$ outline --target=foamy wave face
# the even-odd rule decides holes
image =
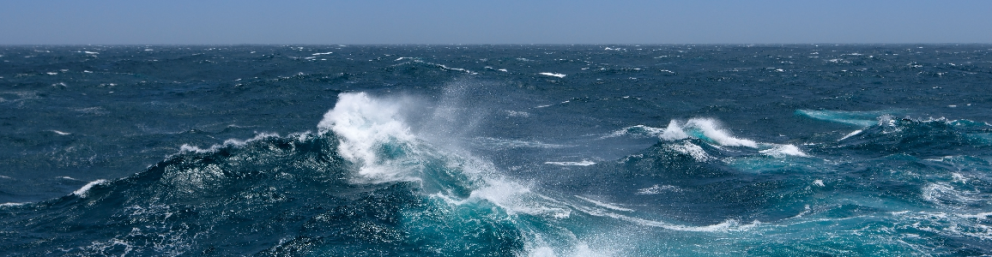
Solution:
[[[447,215],[410,213],[411,226],[422,223],[431,226],[438,226],[430,223],[433,219],[447,220],[451,223],[465,223],[465,219],[479,218],[458,216],[468,213],[477,214],[487,213],[482,223],[490,223],[498,226],[515,227],[524,239],[523,250],[532,254],[557,256],[589,251],[582,240],[575,238],[575,234],[564,226],[540,227],[530,227],[528,220],[571,222],[575,208],[551,197],[532,191],[530,186],[514,181],[499,174],[491,163],[476,158],[465,152],[449,153],[443,148],[435,148],[431,137],[423,137],[404,123],[402,104],[372,97],[362,93],[344,93],[339,96],[338,102],[333,109],[327,112],[318,126],[321,135],[332,133],[339,140],[337,152],[357,170],[357,176],[351,183],[378,183],[396,181],[413,181],[419,183],[429,202],[441,203],[438,207]],[[591,160],[572,163],[549,163],[556,165],[571,165],[586,166],[594,164]],[[442,124],[460,124],[457,122],[436,122],[431,125]],[[457,116],[442,113],[441,118],[452,118]],[[437,236],[416,234],[412,237],[433,237]],[[553,147],[539,144],[528,145],[538,147]],[[412,218],[425,216],[436,215],[426,218]],[[428,135],[437,131],[425,131]],[[460,226],[449,229],[459,230]]]
[[[878,124],[878,117],[888,114],[890,112],[878,111],[859,112],[851,111],[838,111],[816,110],[796,110],[796,115],[808,117],[814,119],[852,125],[857,126],[866,127]]]
[[[685,122],[680,122],[676,120],[672,120],[666,128],[659,133],[654,133],[661,139],[667,141],[675,141],[690,138],[698,138],[715,145],[733,147],[743,147],[759,149],[762,154],[778,158],[789,156],[797,156],[804,157],[809,156],[796,146],[789,144],[783,144],[763,143],[748,139],[735,137],[721,127],[717,120],[708,118],[692,118]],[[690,154],[698,160],[703,161],[708,159],[703,151],[697,147],[681,147],[675,150]]]
[[[446,128],[426,130],[412,129],[405,123],[404,103],[371,97],[364,93],[343,93],[333,109],[327,112],[318,126],[321,135],[331,135],[338,139],[337,152],[345,161],[350,162],[356,175],[352,183],[378,183],[396,181],[414,181],[420,184],[428,202],[436,203],[446,214],[434,217],[446,222],[463,223],[465,218],[458,216],[466,213],[487,214],[485,220],[498,227],[517,231],[523,239],[523,250],[529,254],[558,256],[592,252],[603,253],[603,249],[590,250],[586,241],[592,238],[587,231],[577,231],[570,228],[593,219],[614,224],[593,228],[597,233],[611,231],[621,226],[653,227],[673,231],[719,233],[750,230],[759,223],[743,223],[732,218],[715,224],[693,225],[664,221],[636,211],[632,205],[616,204],[584,196],[576,196],[581,202],[571,203],[558,196],[540,193],[539,188],[520,183],[502,175],[487,161],[477,159],[466,152],[431,146],[452,137],[436,139],[426,136]],[[664,141],[665,149],[690,156],[698,162],[707,162],[719,158],[707,153],[712,146],[737,147],[749,148],[754,154],[777,157],[786,156],[806,156],[799,148],[792,145],[761,143],[748,139],[735,137],[721,127],[715,119],[696,118],[681,122],[673,119],[665,129],[642,126],[630,127],[611,136],[654,136]],[[509,144],[513,148],[558,148],[562,145],[475,138],[476,140],[496,144]],[[670,185],[656,185],[636,191],[638,196],[665,194],[669,192],[684,192],[682,188]],[[461,117],[446,111],[460,106],[446,106],[434,117],[444,122],[431,122],[430,125],[456,125],[461,123],[443,119],[457,119]],[[584,160],[580,162],[544,162],[548,165],[571,166],[593,166],[595,162]],[[429,225],[433,219],[411,218],[411,226],[418,224]],[[614,242],[610,246],[623,248],[629,244]],[[535,220],[542,224],[556,224],[549,226],[533,226]],[[409,217],[424,216],[417,212],[410,212]],[[429,237],[428,233],[414,237]]]
[[[322,134],[332,130],[339,138],[340,142],[338,149],[341,156],[359,167],[358,174],[372,180],[379,181],[405,180],[414,179],[400,169],[389,169],[390,161],[411,150],[410,143],[415,139],[409,129],[399,118],[398,111],[400,106],[394,103],[372,99],[364,93],[341,93],[334,108],[326,113],[318,126]]]
[[[730,133],[721,128],[716,120],[707,118],[693,118],[680,125],[674,122],[670,123],[670,125],[674,124],[678,126],[668,128],[663,135],[663,139],[679,139],[683,135],[688,135],[716,143],[723,146],[740,146],[753,148],[757,148],[757,144],[755,141],[733,137]],[[672,130],[674,129],[681,130],[682,134]]]

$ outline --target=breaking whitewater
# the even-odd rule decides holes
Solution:
[[[467,46],[7,47],[1,51],[0,130],[0,246],[7,255],[122,256],[176,255],[345,256],[618,256],[755,255],[932,256],[987,255],[992,249],[992,107],[992,51],[988,46],[910,45],[881,46]]]

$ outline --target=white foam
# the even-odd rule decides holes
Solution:
[[[519,111],[507,110],[508,116],[513,117],[519,117],[526,118],[530,116],[531,115],[527,112],[523,111]]]
[[[772,148],[760,151],[760,153],[770,156],[774,157],[779,158],[787,156],[794,156],[807,157],[808,155],[803,152],[797,147],[793,145],[789,144],[784,144],[780,145],[776,145]]]
[[[838,141],[842,141],[846,139],[859,134],[862,133],[862,130],[856,130],[852,132],[839,139]]]
[[[607,135],[601,137],[601,139],[618,137],[629,135],[633,133],[630,132],[638,132],[643,131],[645,135],[637,135],[641,133],[633,134],[636,136],[640,136],[657,137],[663,133],[665,129],[651,127],[643,125],[635,125],[611,132],[611,134]]]
[[[326,55],[332,54],[334,52],[325,52],[323,53],[314,53],[312,54],[313,56]]]
[[[56,130],[50,130],[50,131],[62,136],[70,135],[71,133],[64,132]]]
[[[654,185],[647,188],[640,188],[636,194],[641,195],[653,195],[660,194],[664,192],[681,192],[685,190],[676,186],[670,185]]]
[[[698,162],[705,162],[712,159],[705,151],[703,148],[688,141],[684,141],[684,142],[676,144],[672,144],[666,145],[668,149],[689,155],[694,158]]]
[[[222,144],[216,144],[206,149],[200,148],[196,146],[192,146],[187,144],[183,144],[180,148],[180,152],[211,153],[215,152],[220,149],[226,147],[242,147],[247,144],[255,141],[262,140],[268,138],[279,137],[279,135],[275,133],[259,133],[254,137],[250,139],[245,140],[235,139],[229,139],[225,140]]]
[[[508,70],[506,69],[498,69],[498,71],[504,72],[508,72]]]
[[[814,186],[823,187],[826,185],[824,183],[823,180],[818,179],[813,182],[813,184]]]
[[[567,75],[560,73],[542,72],[538,74],[541,75],[554,77],[563,78]]]
[[[592,161],[584,160],[583,161],[577,162],[545,162],[545,164],[563,166],[588,166],[595,165],[596,163]]]
[[[28,203],[17,203],[10,202],[6,203],[0,204],[0,208],[5,207],[10,207],[21,206],[26,204]]]
[[[984,212],[973,214],[963,214],[940,212],[919,211],[919,212],[900,211],[891,213],[895,216],[899,216],[901,221],[909,227],[923,231],[947,236],[960,237],[969,237],[985,241],[992,240],[992,226],[983,224],[985,219],[992,214],[992,212]]]
[[[79,189],[73,192],[73,194],[81,198],[85,198],[86,197],[89,190],[94,186],[106,183],[109,181],[103,179],[99,179],[94,181],[90,182]]]
[[[601,202],[577,195],[574,196],[582,200],[592,203],[597,206],[609,209],[620,211],[629,212],[633,212],[634,210],[632,209],[620,207],[613,204]]]
[[[475,140],[476,143],[481,144],[487,147],[500,149],[515,148],[543,148],[547,149],[568,147],[567,145],[555,144],[551,144],[538,141],[531,141],[508,139],[485,137],[476,137]]]
[[[727,132],[719,128],[718,122],[714,119],[702,118],[693,118],[681,125],[674,121],[670,122],[669,126],[661,137],[666,140],[676,140],[688,137],[688,133],[686,133],[686,129],[698,131],[707,139],[723,146],[741,146],[755,148],[758,146],[756,142],[751,140],[737,138],[732,136]]]
[[[48,72],[45,74],[50,75],[58,75],[58,73],[56,72]]]
[[[391,66],[397,66],[404,65],[412,63],[417,63],[429,65],[433,66],[438,67],[444,70],[449,70],[463,72],[468,73],[474,75],[478,73],[462,68],[453,67],[449,67],[445,65],[436,63],[426,62],[418,58],[412,57],[400,57],[394,61],[399,61],[405,59],[412,59],[412,62],[406,62],[398,64]]]
[[[491,178],[485,181],[485,185],[480,188],[473,190],[468,199],[460,200],[455,200],[441,195],[440,196],[450,203],[457,204],[462,204],[479,200],[484,200],[497,205],[506,210],[508,214],[513,215],[520,213],[534,215],[545,216],[558,219],[562,219],[570,217],[570,210],[553,199],[536,193],[531,191],[529,187],[512,181],[496,178]]]
[[[445,70],[451,70],[463,72],[470,73],[475,73],[471,71],[463,68],[448,67],[448,66],[441,64],[433,64]]]
[[[931,183],[922,188],[921,197],[926,201],[939,205],[967,203],[971,203],[982,200],[980,198],[972,195],[975,193],[968,191],[961,191],[957,190],[951,185],[944,183]]]
[[[955,173],[951,173],[952,177],[952,182],[956,183],[960,183],[964,184],[968,182],[969,179],[960,173],[954,172]]]
[[[983,220],[988,219],[989,216],[992,216],[992,212],[981,212],[983,213],[971,214],[954,214],[960,217],[965,218]]]
[[[668,125],[664,130],[659,136],[661,139],[671,141],[684,139],[689,137],[682,128],[676,120],[671,120]]]
[[[731,219],[720,223],[704,226],[691,226],[675,224],[660,221],[650,220],[623,215],[616,213],[608,212],[594,208],[590,208],[579,206],[572,206],[585,213],[595,216],[608,217],[629,222],[643,226],[657,227],[670,230],[692,232],[721,232],[742,231],[751,229],[762,223],[756,220],[749,224],[741,224],[736,220]]]
[[[96,55],[100,53],[98,52],[88,51],[84,51],[85,54]]]
[[[341,93],[334,108],[326,113],[318,125],[318,127],[322,134],[332,130],[339,138],[338,152],[347,160],[359,166],[358,174],[374,180],[409,180],[410,178],[403,175],[401,170],[386,168],[388,160],[381,159],[377,153],[385,144],[395,144],[402,147],[415,139],[406,125],[401,121],[398,113],[400,105],[390,102],[373,99],[364,93]]]

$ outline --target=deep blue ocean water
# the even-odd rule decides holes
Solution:
[[[0,48],[0,246],[4,256],[233,256],[957,256],[992,255],[992,53],[992,45],[749,45],[411,46],[5,46]]]

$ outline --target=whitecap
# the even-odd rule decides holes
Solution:
[[[636,194],[641,195],[653,195],[660,194],[664,192],[680,192],[685,191],[681,188],[673,185],[657,185],[657,184],[650,187],[638,189]]]
[[[863,132],[862,130],[856,130],[852,132],[839,139],[838,141],[842,141],[846,139],[859,134]]]
[[[632,209],[621,207],[614,204],[598,201],[577,195],[574,196],[582,200],[592,203],[597,206],[609,209],[620,211],[629,212],[633,212],[634,210]]]
[[[337,149],[342,157],[349,161],[358,165],[360,175],[375,181],[409,180],[414,178],[407,177],[402,170],[388,168],[388,160],[379,156],[378,152],[386,143],[402,149],[408,148],[410,143],[415,139],[410,130],[400,119],[399,112],[400,106],[395,103],[373,99],[364,93],[341,93],[333,109],[327,112],[318,125],[321,134],[331,131],[341,139]]]
[[[583,161],[577,162],[553,162],[549,161],[544,163],[550,165],[565,166],[589,166],[597,164],[594,161],[584,160]]]
[[[562,78],[566,77],[566,74],[558,73],[544,72],[539,73],[539,75],[541,75],[555,77]]]
[[[658,128],[642,125],[635,125],[611,132],[610,134],[600,137],[601,139],[618,137],[625,136],[633,136],[637,137],[641,136],[648,137],[657,137],[663,133],[665,129]]]
[[[445,200],[450,203],[459,205],[479,200],[485,200],[491,203],[498,205],[512,215],[518,213],[523,213],[531,215],[535,215],[546,216],[558,219],[568,218],[572,212],[564,206],[561,206],[556,200],[536,193],[531,191],[530,187],[514,182],[502,179],[492,178],[486,181],[486,185],[480,188],[473,190],[468,198],[463,200],[458,200],[439,194],[434,195]]]
[[[90,189],[94,186],[102,184],[109,182],[108,181],[104,179],[100,179],[90,182],[79,189],[73,192],[72,194],[77,196],[81,198],[83,198],[87,197],[87,194]]]
[[[675,151],[685,154],[689,155],[698,162],[705,162],[712,159],[705,151],[703,148],[688,141],[683,141],[682,143],[676,144],[670,144],[666,145],[666,148]]]
[[[268,138],[279,137],[279,135],[275,133],[259,133],[254,137],[250,139],[244,140],[234,138],[225,140],[222,144],[215,144],[210,147],[205,149],[190,145],[184,144],[180,146],[180,152],[182,153],[186,152],[203,153],[211,153],[215,152],[220,149],[226,147],[242,147],[252,142]]]
[[[527,112],[523,111],[518,111],[508,110],[507,112],[509,117],[517,117],[526,118],[530,116],[531,115]]]
[[[6,203],[0,204],[0,208],[5,207],[11,207],[20,206],[28,204],[27,202],[17,203],[11,202]]]
[[[816,180],[815,179],[813,183],[812,183],[814,186],[823,187],[826,185],[824,184],[823,180],[819,179]]]
[[[780,145],[774,145],[772,148],[760,151],[760,153],[770,156],[774,157],[779,158],[787,156],[792,156],[807,157],[808,155],[803,152],[797,147],[793,145],[789,144],[784,144]]]
[[[683,130],[682,128],[676,120],[671,120],[666,128],[662,132],[659,136],[661,139],[671,141],[677,140],[684,139],[689,137]]]
[[[703,118],[694,118],[689,120],[681,126],[702,134],[703,139],[715,142],[720,145],[725,146],[741,146],[753,148],[757,148],[757,142],[747,139],[742,139],[734,137],[724,130],[720,128],[717,121],[713,119]]]

